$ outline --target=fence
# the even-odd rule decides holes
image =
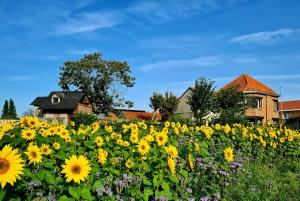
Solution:
[[[12,123],[18,120],[4,119],[0,119],[0,125],[2,125]]]

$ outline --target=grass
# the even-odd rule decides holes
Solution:
[[[225,189],[225,197],[223,197],[223,200],[230,201],[234,200],[265,201],[286,201],[300,201],[300,160],[282,159],[278,159],[277,161],[273,162],[268,161],[263,163],[259,162],[254,162],[252,163],[248,162],[244,164],[244,170],[237,173],[236,177],[234,182]]]

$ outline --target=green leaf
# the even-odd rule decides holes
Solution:
[[[152,185],[151,181],[150,181],[146,179],[144,179],[143,182],[143,184],[150,186]]]
[[[98,188],[103,188],[103,182],[98,180],[98,181],[95,182],[92,188],[93,192],[94,191]]]
[[[81,194],[80,194],[82,198],[83,198],[87,200],[93,200],[93,197],[91,196],[90,189],[85,187],[85,189],[84,187],[81,191]]]
[[[2,201],[6,193],[6,191],[2,189],[0,192],[0,201]]]
[[[76,187],[69,187],[68,192],[69,190],[70,195],[71,195],[77,200],[81,199],[80,198],[80,192],[78,188]]]
[[[154,175],[153,182],[154,187],[157,187],[159,184],[158,180],[158,176],[156,175],[155,177]]]
[[[38,178],[39,179],[42,181],[43,181],[45,177],[47,172],[44,170],[40,170],[40,171],[36,173],[36,175]]]
[[[50,184],[54,184],[53,185],[56,183],[55,180],[54,176],[48,172],[46,174],[45,181]]]
[[[182,170],[182,174],[186,179],[188,176],[188,172],[186,170]]]
[[[176,177],[178,176],[172,175],[168,177],[170,178],[169,179],[173,182],[177,184],[179,184],[179,179]]]
[[[164,182],[161,184],[162,188],[166,191],[169,191],[170,190],[169,185],[168,183]]]
[[[68,197],[64,195],[65,196],[60,197],[59,201],[73,201],[76,199],[72,198],[68,198]]]

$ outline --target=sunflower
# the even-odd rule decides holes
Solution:
[[[224,152],[225,159],[229,162],[232,162],[234,159],[233,149],[230,147],[229,147],[225,149]]]
[[[136,133],[132,133],[130,137],[130,141],[135,144],[138,143],[138,134]]]
[[[20,175],[23,174],[24,160],[22,159],[20,154],[19,154],[17,149],[12,149],[13,148],[9,145],[5,145],[3,149],[0,152],[0,182],[3,189],[7,183],[9,183],[13,186],[17,179],[20,179]]]
[[[176,172],[176,164],[174,160],[175,159],[173,159],[169,157],[168,156],[168,160],[167,163],[168,161],[168,166],[170,171],[172,174],[173,176]]]
[[[73,180],[77,183],[78,183],[79,185],[80,181],[85,181],[89,174],[91,170],[90,163],[88,159],[85,156],[81,155],[78,158],[75,154],[68,159],[65,160],[65,164],[63,165],[62,166],[63,170],[61,172],[65,174],[66,180],[67,182],[71,182]]]
[[[24,153],[28,156],[30,162],[28,163],[34,163],[34,164],[42,162],[42,154],[38,146],[34,144],[30,144],[27,149],[27,152]]]
[[[96,142],[97,146],[100,147],[103,145],[104,141],[102,137],[100,136],[98,136],[96,137],[94,142]]]
[[[166,150],[169,156],[170,157],[174,159],[178,157],[178,152],[176,148],[177,147],[175,147],[171,145],[170,144],[167,148],[166,146]]]
[[[130,169],[134,166],[134,162],[130,159],[128,159],[125,164],[125,166],[129,169]]]
[[[162,132],[158,133],[156,136],[156,140],[159,146],[163,146],[167,143],[168,139],[168,135],[166,133]]]
[[[61,145],[57,142],[54,142],[53,145],[54,149],[59,150]]]
[[[39,122],[37,117],[28,117],[27,122],[27,123],[30,127],[34,127],[37,126],[37,125]]]
[[[194,169],[194,165],[193,158],[191,154],[189,154],[188,157],[188,162],[191,169],[192,171]]]
[[[98,151],[98,162],[103,165],[107,160],[108,152],[105,150],[100,148]]]
[[[36,134],[35,130],[29,129],[23,129],[21,134],[22,138],[23,138],[27,141],[32,140],[35,138]]]
[[[137,146],[138,150],[138,152],[142,155],[144,155],[148,153],[150,149],[150,146],[148,142],[144,140],[141,140]]]
[[[52,153],[52,149],[48,146],[50,145],[44,144],[43,143],[40,149],[42,153],[42,154],[46,155],[50,155]]]

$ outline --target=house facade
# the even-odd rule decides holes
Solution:
[[[245,102],[247,106],[245,109],[245,114],[247,118],[250,122],[255,122],[255,123],[259,122],[266,123],[274,123],[279,121],[279,110],[278,101],[279,95],[274,91],[270,88],[246,74],[243,74],[223,87],[221,90],[231,87],[238,87],[237,89],[245,94],[246,98]],[[184,117],[189,118],[193,116],[191,110],[189,106],[186,102],[187,102],[187,98],[191,93],[191,88],[188,88],[182,95],[179,99],[179,104],[176,113]]]
[[[279,105],[280,116],[283,121],[290,119],[295,119],[300,118],[300,100],[293,100],[295,101],[290,101],[280,102]]]
[[[37,97],[31,104],[34,108],[34,116],[47,121],[48,122],[59,122],[64,124],[68,124],[70,120],[73,115],[80,112],[85,113],[92,113],[93,111],[92,106],[87,96],[80,92],[76,91],[70,92],[72,91],[55,91],[44,97]]]

